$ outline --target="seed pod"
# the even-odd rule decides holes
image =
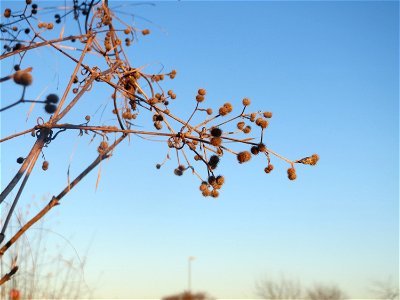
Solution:
[[[266,144],[260,143],[258,146],[258,150],[261,152],[265,152],[267,149],[265,145]]]
[[[296,172],[294,168],[295,167],[292,167],[287,170],[288,178],[291,180],[295,180],[297,177]]]
[[[55,107],[57,106],[51,103],[47,103],[44,108],[45,108],[45,111],[50,114],[54,113],[55,112],[57,107]]]
[[[272,116],[272,112],[264,112],[263,115],[265,118],[271,118]]]
[[[198,94],[204,96],[206,94],[206,90],[202,88],[198,90]]]
[[[222,144],[222,139],[219,137],[212,137],[210,140],[211,145],[218,147],[219,146]]]
[[[213,127],[210,132],[213,137],[220,137],[222,135],[222,131],[221,129],[217,127]]]
[[[267,164],[269,165],[264,169],[265,173],[270,173],[274,168],[275,167],[271,164]]]
[[[17,163],[20,164],[22,164],[24,160],[24,158],[22,157],[18,157],[17,159]]]
[[[221,186],[225,183],[225,179],[224,176],[220,175],[218,177],[217,175],[216,182],[219,186]]]
[[[202,95],[198,94],[196,97],[196,101],[200,103],[204,101],[205,97]]]
[[[214,198],[217,198],[219,195],[219,191],[217,189],[213,189],[211,192],[211,196]]]
[[[11,9],[7,8],[6,8],[4,12],[4,17],[6,18],[10,18],[11,14]]]
[[[172,70],[169,74],[170,79],[174,79],[177,73],[177,71],[176,70]]]
[[[54,94],[49,94],[46,98],[46,103],[58,103],[59,99],[58,95]]]
[[[216,178],[215,177],[211,175],[211,176],[208,177],[208,182],[211,186],[212,185],[216,183]]]
[[[146,29],[142,30],[141,34],[142,32],[142,35],[146,35],[150,34],[150,30],[149,29]]]
[[[47,170],[49,166],[49,162],[45,160],[45,162],[44,160],[42,164],[42,168],[45,172]]]
[[[251,149],[251,153],[254,155],[258,155],[259,153],[259,148],[256,146],[252,146]]]
[[[174,171],[174,174],[178,176],[182,176],[183,175],[183,171],[178,168],[177,167]]]
[[[239,163],[243,163],[249,161],[251,158],[251,153],[247,151],[243,151],[243,152],[238,153],[237,158]]]
[[[237,123],[237,127],[240,131],[241,130],[244,128],[245,124],[246,123],[242,121]]]
[[[23,86],[27,86],[31,85],[33,80],[32,76],[29,72],[21,70],[20,70],[16,72],[15,72],[13,76],[14,82]]]
[[[200,186],[199,188],[201,192],[202,191],[208,190],[208,186],[207,182],[203,181]]]
[[[246,98],[245,97],[242,101],[242,104],[245,106],[249,106],[251,102],[250,99]]]
[[[243,130],[243,133],[247,134],[250,133],[252,128],[250,127],[252,126],[245,126],[247,127],[243,128],[242,132]]]
[[[91,118],[89,115],[86,115],[85,118],[85,120],[89,122]]]
[[[100,154],[103,154],[108,147],[108,143],[106,141],[102,141],[99,146],[98,149],[97,149]]]

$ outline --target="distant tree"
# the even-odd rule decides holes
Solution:
[[[399,299],[399,285],[397,282],[397,286],[390,278],[384,281],[374,281],[371,285],[370,289],[371,291],[377,299],[381,299],[394,300]]]
[[[282,277],[279,281],[269,280],[264,280],[256,284],[256,292],[258,296],[264,299],[300,299],[302,295],[302,289],[300,283],[296,281],[290,280]]]
[[[335,285],[326,285],[318,284],[313,287],[308,289],[304,289],[298,281],[293,280],[282,277],[280,280],[274,280],[268,279],[261,281],[256,284],[256,293],[260,298],[265,299],[281,299],[296,300],[300,299],[315,300],[339,300],[346,299],[344,292]]]
[[[307,290],[305,297],[306,299],[315,300],[339,300],[346,299],[346,297],[343,291],[336,286],[334,285],[323,285],[320,284],[316,285],[312,288]]]
[[[183,292],[183,293],[170,296],[168,296],[161,299],[164,300],[213,300],[215,299],[209,296],[205,293],[199,292],[201,293],[196,293],[194,294],[188,291]]]
[[[0,24],[2,49],[0,56],[2,68],[8,74],[0,79],[0,83],[13,84],[15,89],[9,99],[1,99],[0,113],[7,114],[23,109],[25,103],[32,104],[27,114],[33,113],[36,118],[26,121],[26,114],[13,114],[20,122],[21,128],[2,127],[0,143],[32,135],[32,143],[21,148],[21,153],[6,159],[20,164],[19,170],[9,180],[0,194],[0,205],[7,199],[11,204],[5,219],[1,221],[0,244],[4,240],[9,222],[17,203],[24,191],[30,175],[40,162],[43,172],[53,166],[44,156],[52,149],[54,140],[68,138],[66,132],[73,132],[96,145],[97,151],[92,162],[82,169],[81,174],[71,179],[68,172],[66,178],[67,185],[16,232],[0,248],[0,258],[23,234],[52,209],[79,183],[104,160],[111,157],[117,147],[132,136],[138,136],[144,139],[162,141],[166,152],[165,161],[156,165],[157,169],[161,168],[166,160],[175,159],[174,174],[178,176],[190,172],[198,178],[200,192],[207,197],[217,197],[225,181],[225,177],[215,172],[224,154],[236,156],[238,163],[244,164],[257,155],[263,157],[265,174],[273,170],[272,155],[288,163],[287,175],[290,180],[296,180],[295,164],[315,165],[320,157],[316,154],[296,160],[287,159],[266,146],[263,136],[268,127],[272,114],[268,111],[248,111],[251,101],[247,98],[243,98],[236,115],[230,102],[222,103],[213,109],[204,105],[207,95],[206,89],[200,88],[193,96],[193,111],[185,116],[175,115],[172,103],[178,98],[173,89],[163,88],[167,81],[177,76],[176,70],[154,72],[141,65],[134,65],[139,60],[130,56],[127,47],[136,46],[139,36],[147,36],[152,32],[122,17],[130,11],[119,12],[111,7],[108,0],[81,0],[50,2],[9,1],[13,4],[13,9],[6,7],[7,2],[2,1],[4,9]],[[53,57],[71,67],[69,73],[61,78],[59,85],[41,86],[40,90],[52,89],[47,95],[33,96],[30,87],[38,83],[39,74],[49,74],[52,56],[46,51],[52,51]],[[0,284],[9,280],[18,269],[16,264],[13,269],[0,275]],[[99,108],[99,99],[90,96],[90,91],[104,89],[104,97]],[[43,53],[42,57],[46,57],[47,65],[37,59],[28,59],[35,53]],[[82,111],[77,108],[83,98],[92,104]],[[41,182],[46,183],[46,179],[43,175]],[[59,8],[53,3],[61,3]],[[97,114],[99,121],[93,119]],[[121,177],[121,181],[130,179]]]

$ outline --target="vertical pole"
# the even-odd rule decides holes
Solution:
[[[196,258],[192,256],[189,256],[188,259],[188,292],[191,293],[192,286],[192,282],[191,265],[192,261]]]
[[[188,290],[190,294],[191,292],[191,257],[189,257],[188,260]]]

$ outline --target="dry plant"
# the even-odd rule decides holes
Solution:
[[[5,270],[14,268],[18,260],[18,271],[7,283],[0,286],[0,299],[9,299],[13,300],[26,299],[80,299],[89,297],[91,291],[86,283],[84,273],[85,257],[81,258],[77,251],[68,238],[54,231],[53,227],[43,217],[34,227],[15,243],[14,247],[3,256],[0,262],[0,270]],[[31,205],[16,212],[8,230],[13,232],[19,229],[24,222],[29,213]]]
[[[299,281],[292,280],[290,279],[282,278],[279,280],[271,280],[267,279],[259,282],[256,285],[256,294],[262,299],[275,299],[273,300],[282,299],[291,299],[295,300],[299,299],[318,300],[337,300],[348,299],[340,288],[335,285],[331,285],[317,284],[312,287],[304,290]]]
[[[127,47],[134,46],[140,37],[149,35],[151,30],[131,25],[109,6],[107,0],[83,0],[65,1],[70,6],[58,7],[40,7],[41,4],[27,0],[18,3],[22,7],[17,12],[5,7],[0,26],[4,51],[0,57],[2,63],[14,64],[14,72],[0,79],[1,84],[12,80],[21,90],[20,98],[2,100],[1,114],[7,114],[26,103],[32,103],[30,110],[37,109],[51,116],[39,116],[34,124],[18,132],[0,137],[1,143],[27,135],[32,135],[34,141],[30,150],[16,161],[22,165],[0,194],[0,204],[15,191],[15,196],[1,229],[0,242],[4,239],[11,216],[33,170],[41,160],[41,168],[45,171],[52,166],[44,157],[44,152],[48,150],[55,139],[61,139],[66,136],[64,132],[76,132],[80,136],[89,138],[98,143],[98,152],[93,161],[75,178],[68,178],[68,185],[50,200],[47,205],[28,221],[0,247],[0,257],[34,224],[44,216],[88,174],[113,153],[116,147],[133,135],[152,140],[156,138],[164,143],[167,151],[166,160],[155,166],[160,169],[167,160],[176,157],[175,175],[180,176],[189,171],[200,179],[200,191],[205,196],[217,197],[225,181],[225,176],[215,173],[224,154],[236,156],[238,163],[242,164],[257,156],[264,160],[265,172],[270,173],[274,168],[272,161],[273,156],[288,163],[287,175],[290,180],[296,180],[295,164],[315,165],[319,158],[316,154],[297,160],[287,159],[269,148],[263,141],[263,134],[267,129],[273,113],[266,111],[249,111],[251,100],[244,97],[237,113],[233,113],[233,104],[227,101],[215,109],[205,105],[208,92],[201,87],[193,98],[194,107],[189,117],[180,117],[173,112],[172,105],[178,97],[172,89],[164,89],[165,81],[174,79],[177,75],[177,70],[154,73],[146,71],[146,66],[136,66],[127,54]],[[28,98],[28,91],[35,80],[35,71],[41,63],[37,61],[27,65],[26,61],[33,52],[43,51],[50,48],[58,58],[74,64],[72,73],[62,84],[62,93],[51,93],[38,99]],[[100,85],[106,86],[110,89],[109,105],[104,107],[104,113],[110,113],[109,121],[99,124],[92,124],[93,111],[85,111],[82,119],[66,122],[81,101]],[[8,273],[3,273],[0,283],[8,281],[17,270],[16,264]],[[44,22],[42,15],[54,13],[53,22]],[[138,123],[144,130],[134,129]]]

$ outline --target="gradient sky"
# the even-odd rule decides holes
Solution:
[[[145,141],[134,136],[116,151],[111,159],[102,163],[99,188],[95,190],[97,170],[76,187],[47,218],[48,226],[69,239],[82,256],[89,247],[85,277],[96,297],[157,298],[187,289],[187,258],[193,255],[193,290],[207,292],[218,298],[255,298],[255,282],[267,278],[278,278],[282,275],[299,280],[307,287],[316,283],[337,284],[352,298],[366,298],[372,280],[399,279],[399,158],[398,153],[399,131],[399,5],[397,1],[275,2],[158,2],[139,5],[126,1],[122,7],[112,0],[110,5],[121,11],[135,14],[136,18],[124,14],[125,20],[141,28],[151,28],[152,34],[142,38],[128,53],[134,66],[149,65],[148,70],[177,69],[176,80],[163,83],[166,89],[173,88],[178,98],[169,109],[182,117],[190,115],[198,87],[207,88],[207,104],[215,109],[229,100],[239,111],[242,97],[251,98],[253,110],[272,111],[274,115],[265,136],[268,147],[293,160],[316,153],[322,158],[316,167],[302,166],[297,167],[298,180],[291,182],[286,177],[287,164],[274,158],[275,170],[270,174],[264,174],[265,161],[258,157],[243,165],[238,164],[235,157],[226,155],[219,168],[227,180],[218,199],[205,198],[198,192],[198,179],[188,173],[181,177],[174,176],[175,160],[169,161],[159,171],[154,166],[163,160],[167,152],[166,144]],[[57,194],[67,183],[66,171],[72,153],[71,176],[75,175],[95,156],[97,143],[89,145],[90,137],[79,138],[76,133],[65,133],[65,138],[54,140],[44,154],[51,164],[47,174],[36,169],[19,205],[24,207],[33,201],[41,205],[41,196]],[[35,84],[27,90],[30,97],[35,98],[47,87],[46,93],[63,91],[72,65],[48,49],[42,52],[36,51],[23,67],[33,64]],[[3,188],[17,169],[16,157],[25,155],[34,139],[28,136],[2,144],[1,183]],[[98,85],[67,121],[81,123],[87,111],[91,111],[93,124],[108,121],[101,117],[101,110],[110,99],[111,90]],[[44,114],[39,104],[25,123],[28,105],[1,114],[2,137],[35,124],[36,116]],[[2,99],[15,97],[15,86],[10,82],[1,85]],[[1,76],[9,74],[13,62],[10,58],[1,63]]]

